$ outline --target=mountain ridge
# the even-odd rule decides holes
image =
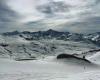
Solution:
[[[81,41],[90,42],[91,43],[92,41],[93,44],[100,45],[100,32],[93,33],[89,34],[73,33],[66,31],[68,32],[64,32],[53,30],[54,29],[50,29],[46,31],[39,31],[35,32],[25,31],[21,32],[17,31],[2,33],[1,35],[6,36],[19,36],[27,40],[33,40],[48,39],[54,39],[68,41],[66,40],[77,41]]]

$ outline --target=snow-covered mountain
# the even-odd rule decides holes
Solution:
[[[100,32],[96,32],[96,33],[89,34],[83,37],[86,39],[97,45],[100,45]]]
[[[30,31],[17,32],[19,31],[9,32],[3,33],[2,36],[11,36],[9,37],[14,36],[18,36],[23,38],[27,40],[34,40],[49,39],[63,40],[66,41],[80,41],[91,42],[95,44],[100,45],[100,32],[88,34],[81,34],[77,33],[63,32],[57,31],[50,29],[46,31],[29,32]]]
[[[99,33],[89,34],[87,35],[75,33],[65,32],[56,31],[51,29],[50,30],[44,31],[33,32],[25,31],[21,32],[17,31],[11,32],[2,33],[0,36],[0,56],[3,57],[9,57],[15,59],[27,59],[42,58],[49,55],[56,55],[62,53],[74,54],[78,54],[89,51],[89,50],[93,50],[97,49],[96,50],[100,48],[99,45],[99,39],[100,41],[99,37],[100,35]]]
[[[100,35],[99,33],[87,34],[82,34],[66,32],[61,32],[50,29],[50,30],[45,31],[31,32],[27,31],[21,32],[16,31],[12,32],[8,32],[0,34],[0,80],[44,80],[88,80],[99,80],[100,76],[100,44],[99,46]],[[82,57],[85,56],[85,58]]]

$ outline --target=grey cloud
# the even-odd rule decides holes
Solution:
[[[15,23],[18,17],[17,13],[10,9],[8,5],[7,7],[6,1],[7,3],[7,0],[0,0],[0,32],[8,31],[12,28],[11,25]],[[14,26],[14,28],[15,28],[15,27]]]
[[[6,5],[6,2],[8,1],[4,0],[0,0],[0,22],[5,22],[14,21],[17,16],[17,15],[14,11],[9,8],[10,7]]]
[[[65,31],[67,30],[72,32],[76,32],[79,33],[77,32],[82,33],[87,33],[100,32],[100,17],[91,17],[87,19],[86,19],[83,21],[78,21],[74,22],[61,25],[59,25],[63,27],[61,28],[60,29],[60,30]]]
[[[67,31],[85,33],[96,32],[100,31],[100,0],[93,0],[94,2],[89,1],[91,0],[85,0],[83,1],[87,1],[85,6],[81,6],[81,4],[74,6],[69,5],[71,4],[67,4],[63,1],[53,2],[52,1],[46,4],[36,6],[36,9],[39,13],[44,15],[45,16],[44,19],[34,22],[27,22],[24,24],[18,24],[18,20],[17,20],[19,17],[19,15],[15,12],[9,8],[10,7],[6,5],[6,1],[8,0],[0,0],[0,31],[17,30],[30,30],[34,31],[43,30],[51,28],[55,28],[53,29],[58,30]],[[68,19],[68,22],[67,23],[63,23],[63,19],[67,21]],[[58,20],[58,23],[59,25],[55,25],[57,24],[56,20]],[[62,20],[60,25],[60,22],[59,20]],[[75,19],[73,22],[74,17]],[[34,14],[33,15],[34,17]],[[53,26],[55,27],[52,27]]]
[[[56,13],[65,12],[69,10],[68,7],[69,9],[69,5],[68,5],[61,1],[57,2],[52,2],[46,3],[42,5],[37,6],[37,10],[42,13],[47,15],[55,15]],[[53,17],[54,17],[55,16],[53,16]]]

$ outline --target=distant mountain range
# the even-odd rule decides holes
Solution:
[[[17,31],[10,32],[2,33],[3,36],[19,36],[27,40],[34,40],[49,39],[54,39],[68,41],[66,40],[79,41],[83,41],[96,44],[96,45],[100,45],[100,32],[93,33],[89,34],[83,34],[77,33],[63,32],[57,31],[50,29],[46,31],[41,31],[33,32],[25,31],[21,32]]]
[[[32,32],[28,31],[18,32],[20,31],[7,32],[0,34],[0,57],[11,58],[15,59],[16,60],[25,60],[37,58],[42,58],[46,56],[52,55],[56,55],[62,53],[62,54],[65,53],[72,54],[76,55],[80,57],[85,54],[89,56],[92,54],[96,54],[95,53],[100,51],[100,34],[99,32],[90,34],[83,34],[67,32],[62,32],[50,29],[46,31],[42,31]],[[78,55],[79,54],[81,55]]]

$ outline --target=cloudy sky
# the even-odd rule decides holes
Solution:
[[[0,0],[0,32],[6,32],[16,30],[22,31],[24,30],[35,31],[51,29],[62,31],[67,31],[83,33],[87,33],[96,32],[100,31],[100,0]]]

